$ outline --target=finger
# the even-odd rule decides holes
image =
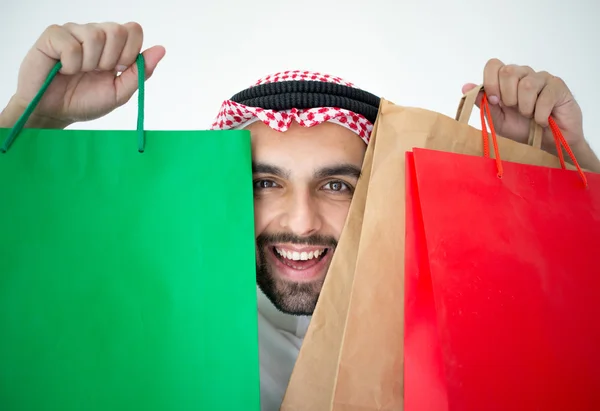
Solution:
[[[486,118],[490,121],[496,126],[499,122],[503,121],[505,114],[501,106],[499,105],[492,105],[489,101],[489,96],[488,99],[488,104],[489,114],[492,118]],[[476,105],[482,110],[481,105],[482,107],[483,93],[482,91],[478,96],[476,100]]]
[[[57,61],[61,61],[62,67],[60,73],[67,75],[78,74],[81,70],[83,58],[83,49],[81,43],[67,30],[63,27],[58,25],[51,25],[43,33],[35,44],[34,48],[41,53],[42,58],[38,60],[37,55],[31,55],[31,59],[30,63],[40,69],[49,70]]]
[[[489,111],[493,122],[495,123],[503,118],[504,114],[501,107],[497,105],[489,105]],[[462,90],[463,94],[465,94],[470,91],[474,88],[480,86],[473,83],[468,83],[463,86]],[[481,109],[482,102],[484,93],[482,91],[478,93],[475,102],[475,106]]]
[[[106,40],[106,33],[96,24],[87,24],[83,25],[68,23],[63,26],[81,43],[83,50],[83,57],[80,72],[89,72],[97,69],[99,61],[103,51]]]
[[[531,74],[535,73],[529,66],[505,65],[499,69],[499,83],[501,99],[502,104],[508,107],[515,107],[518,103],[518,85],[521,79]]]
[[[138,74],[137,65],[133,64],[119,76],[115,78],[115,83],[117,102],[118,106],[125,104],[133,95],[138,88]],[[155,46],[142,53],[145,63],[145,78],[149,79],[152,75],[158,64],[165,54],[165,49],[161,46]]]
[[[475,87],[479,87],[479,85],[472,83],[468,83],[464,85],[463,84],[462,91],[463,95],[474,89]],[[477,96],[475,100],[475,106],[479,108],[481,108],[481,104],[483,97],[484,92],[480,91]]]
[[[534,73],[526,76],[519,81],[517,88],[517,97],[518,101],[517,103],[519,112],[524,116],[531,119],[533,116],[538,96],[546,84],[546,83],[551,76],[545,72],[541,72],[539,73]]]
[[[504,63],[498,59],[489,59],[484,69],[483,82],[484,89],[487,95],[490,104],[494,105],[498,104],[501,100],[501,94],[499,80],[499,72],[500,68],[504,66]]]
[[[479,84],[471,83],[467,83],[462,87],[462,91],[463,95],[474,89],[475,87],[479,87]],[[483,91],[480,91],[475,98],[475,106],[480,107],[481,107],[481,101],[483,97]]]
[[[463,95],[474,89],[475,87],[479,87],[479,85],[472,83],[468,83],[464,85],[463,84],[462,91]],[[475,106],[480,107],[483,95],[483,91],[482,91],[478,93],[478,94],[475,101]]]
[[[472,83],[468,83],[464,85],[463,85],[462,89],[462,93],[465,94],[472,90],[473,89],[479,85]]]
[[[473,83],[468,83],[464,85],[463,84],[462,91],[463,95],[467,93],[475,88],[481,86]],[[475,106],[481,109],[481,105],[483,97],[484,92],[480,91],[477,96],[475,100]],[[494,111],[495,107],[491,107],[491,111]],[[489,100],[489,95],[488,98]]]
[[[121,52],[117,65],[117,71],[124,71],[133,64],[134,64],[142,48],[143,40],[143,30],[141,26],[135,22],[125,23],[124,27],[127,31],[127,40]]]
[[[115,70],[119,59],[128,39],[128,31],[126,27],[122,25],[114,23],[101,23],[100,28],[105,32],[106,42],[103,51],[98,63],[98,69],[105,71],[111,71]]]
[[[560,78],[552,76],[547,82],[539,94],[535,107],[534,119],[540,126],[544,127],[548,126],[548,118],[556,107],[570,100],[570,92],[567,86]]]

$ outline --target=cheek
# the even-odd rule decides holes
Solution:
[[[271,201],[265,199],[255,198],[254,203],[254,213],[255,233],[255,237],[265,232],[266,229],[271,225],[278,215],[276,202],[271,200]]]
[[[322,217],[326,223],[327,231],[331,231],[331,234],[338,240],[344,227],[349,210],[350,205],[350,201],[322,201],[320,207]]]

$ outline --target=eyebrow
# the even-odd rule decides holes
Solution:
[[[252,162],[252,169],[253,173],[267,174],[271,174],[277,176],[281,178],[287,179],[290,175],[289,171],[284,170],[281,168],[270,164],[257,162]]]
[[[315,178],[325,178],[333,176],[343,176],[352,177],[358,179],[361,174],[361,168],[356,166],[352,164],[347,163],[345,164],[338,164],[331,166],[321,168],[316,170],[314,174]]]
[[[361,174],[361,168],[353,164],[347,163],[342,163],[328,166],[317,169],[314,173],[314,177],[319,179],[334,176],[347,176],[359,179]],[[287,180],[291,174],[289,170],[285,170],[277,166],[265,163],[253,162],[252,165],[252,169],[253,173],[271,174]]]

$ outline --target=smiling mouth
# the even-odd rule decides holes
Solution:
[[[324,248],[307,251],[294,251],[276,247],[272,247],[272,251],[278,260],[287,266],[296,270],[305,270],[314,266],[324,259],[329,252],[329,248]]]

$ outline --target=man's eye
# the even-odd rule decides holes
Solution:
[[[347,184],[341,181],[332,181],[328,183],[323,187],[327,190],[338,192],[345,191],[352,191],[351,187]]]
[[[264,189],[273,188],[277,187],[277,185],[274,181],[270,180],[258,180],[254,182],[254,188],[257,189]]]

